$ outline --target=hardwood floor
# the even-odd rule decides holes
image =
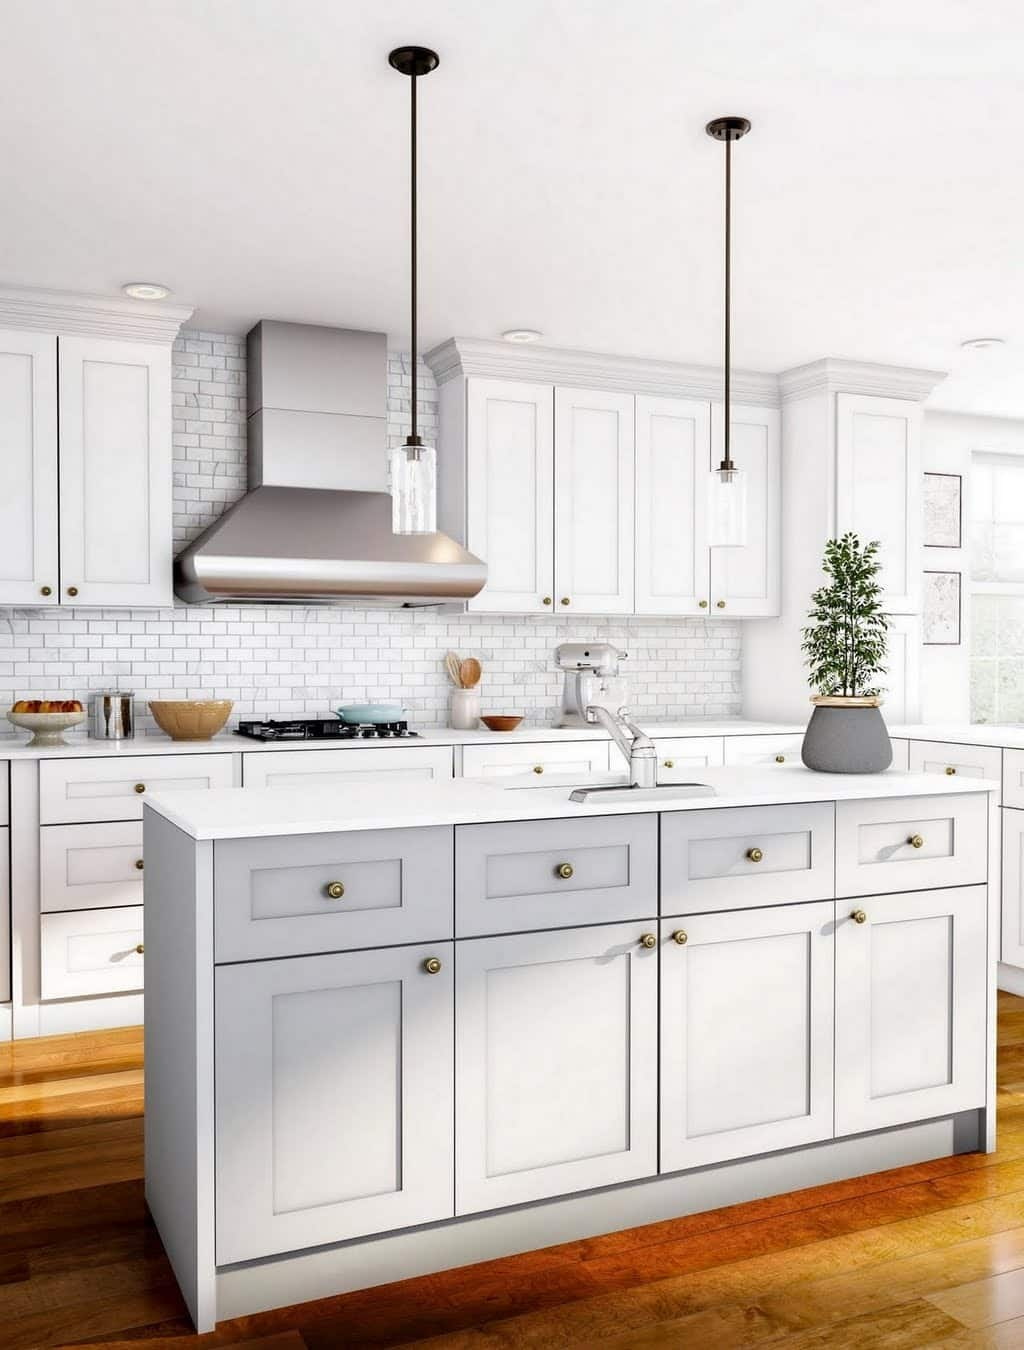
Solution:
[[[554,1347],[600,1346],[602,1350],[643,1350],[663,1346],[813,1348],[988,1350],[1024,1348],[1024,999],[999,995],[999,1149],[995,1155],[964,1155],[683,1218],[222,1324],[213,1335],[193,1336],[157,1235],[145,1215],[142,1188],[142,1036],[136,1028],[0,1046],[0,1344],[5,1350],[74,1345],[180,1347],[230,1345],[258,1350],[316,1350],[413,1345],[458,1350],[549,1350]]]

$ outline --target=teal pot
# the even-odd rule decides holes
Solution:
[[[880,700],[873,698],[820,697],[812,700],[815,707],[804,737],[801,754],[805,766],[817,772],[854,774],[882,772],[892,763],[892,746],[880,708]]]

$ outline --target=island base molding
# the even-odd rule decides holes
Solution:
[[[216,1322],[468,1265],[815,1186],[985,1148],[985,1110],[980,1109],[926,1121],[569,1196],[218,1269],[211,1303],[217,1311],[196,1321],[199,1332],[212,1330]]]

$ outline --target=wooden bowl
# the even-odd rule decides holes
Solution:
[[[159,728],[176,741],[203,741],[211,739],[224,727],[233,708],[233,700],[164,700],[148,702],[148,706]]]
[[[489,730],[497,732],[509,732],[514,730],[519,726],[523,719],[521,715],[484,715],[480,719]]]

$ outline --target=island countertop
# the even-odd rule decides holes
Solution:
[[[688,797],[665,791],[664,798],[584,804],[569,801],[571,787],[625,781],[615,775],[559,776],[538,789],[530,776],[426,782],[371,783],[349,786],[282,788],[234,788],[156,792],[146,799],[146,809],[157,813],[196,840],[207,840],[476,823],[729,808],[773,804],[948,795],[997,791],[996,785],[987,781],[890,770],[874,775],[822,774],[794,764],[764,770],[754,767],[708,768],[694,772],[694,779],[715,789],[713,796]]]

